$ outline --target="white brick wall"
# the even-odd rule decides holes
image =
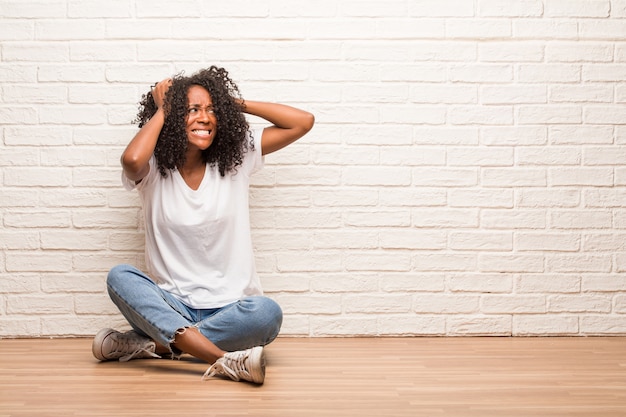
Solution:
[[[313,131],[298,143],[267,158],[267,169],[257,176],[252,191],[252,220],[258,267],[268,295],[279,301],[285,310],[285,335],[626,335],[626,137],[626,0],[486,0],[294,1],[46,0],[0,0],[0,337],[92,335],[102,326],[125,326],[105,292],[105,274],[112,265],[125,262],[143,266],[142,222],[137,195],[123,191],[119,182],[119,155],[137,128],[131,124],[141,95],[152,83],[183,69],[188,73],[215,63],[229,69],[246,98],[290,103],[312,111],[318,120]]]

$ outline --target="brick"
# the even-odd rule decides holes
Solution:
[[[520,124],[548,124],[552,125],[559,124],[570,124],[581,123],[583,119],[583,112],[580,107],[572,106],[553,106],[549,105],[545,106],[535,105],[537,106],[525,105],[519,107],[517,111],[517,119]]]
[[[59,42],[51,41],[47,42],[28,43],[26,42],[4,42],[3,47],[3,61],[8,62],[38,62],[42,61],[49,62],[67,62],[70,56],[68,43],[64,42]]]
[[[570,254],[564,255],[554,255],[548,256],[546,264],[547,270],[551,272],[568,273],[582,272],[593,273],[606,273],[612,270],[612,254],[602,254],[598,255],[594,254]]]
[[[38,274],[0,274],[0,292],[6,295],[11,294],[16,294],[27,293],[27,294],[39,292],[41,280]]]
[[[453,125],[512,125],[514,120],[513,109],[508,106],[490,106],[466,107],[455,107],[450,110],[450,120]]]
[[[119,313],[117,306],[111,301],[109,297],[102,294],[74,294],[74,309],[76,314],[81,315],[85,314],[98,315],[114,315]]]
[[[520,293],[578,293],[581,289],[581,277],[575,274],[543,274],[539,275],[533,274],[523,274],[515,278],[515,292]]]
[[[425,1],[414,2],[410,2],[409,9],[409,16],[416,16],[420,17],[424,16],[437,17],[469,17],[474,16],[473,4],[460,0],[423,0]]]
[[[545,271],[544,264],[545,260],[543,254],[533,255],[511,254],[483,254],[478,257],[478,269],[483,272],[491,273],[495,272],[502,273],[537,273]]]
[[[548,17],[608,17],[611,5],[609,0],[570,0],[566,2],[558,0],[547,0],[545,3],[545,15]]]
[[[308,186],[311,185],[323,185],[327,186],[332,185],[338,185],[341,177],[339,168],[331,167],[317,167],[314,169],[307,169],[304,167],[301,166],[297,167],[278,167],[275,172],[276,174],[276,184],[289,186],[302,185]]]
[[[513,80],[513,68],[511,65],[503,64],[457,64],[451,66],[449,72],[450,81],[455,82],[481,83],[479,82],[500,83],[509,82]]]
[[[364,275],[357,277],[351,275],[337,274],[328,274],[311,280],[310,286],[312,291],[326,293],[365,293],[376,292],[378,289],[378,283],[380,279],[377,275]]]
[[[418,227],[457,228],[475,228],[479,226],[479,211],[473,208],[463,209],[439,209],[421,208],[412,210],[412,220],[413,226]]]
[[[56,252],[31,252],[9,252],[6,256],[6,271],[9,272],[69,272],[72,268],[72,258],[70,254],[66,252],[54,253]]]
[[[1,17],[22,18],[44,18],[48,19],[53,18],[60,18],[65,17],[66,11],[66,2],[63,0],[29,0],[25,1],[19,0],[3,0],[3,7],[0,12]]]
[[[543,145],[547,143],[548,132],[545,127],[528,126],[502,127],[485,126],[481,128],[481,144],[492,146],[506,146]]]
[[[584,66],[581,75],[582,81],[589,82],[618,82],[624,79],[626,72],[626,65],[622,64],[608,64],[601,63],[597,64],[589,64]]]
[[[505,0],[480,0],[478,3],[478,15],[488,17],[541,17],[543,13],[544,8],[541,0],[521,0],[513,2]]]
[[[435,207],[444,206],[447,200],[446,191],[441,189],[422,189],[414,187],[408,188],[405,187],[401,188],[391,188],[381,189],[379,193],[380,204],[384,206],[397,207],[420,207]]]
[[[505,104],[527,104],[536,103],[541,104],[547,102],[547,91],[545,86],[487,86],[481,88],[479,95],[480,95],[480,103],[488,105]]]
[[[581,239],[579,235],[569,233],[565,234],[553,233],[546,233],[534,232],[532,233],[516,233],[514,241],[515,247],[518,251],[547,251],[572,252],[580,250],[581,246]]]
[[[612,103],[614,94],[611,87],[603,85],[579,86],[561,85],[551,86],[549,93],[550,102],[565,103],[572,103],[576,102],[583,103]]]
[[[467,315],[463,316],[452,316],[447,319],[446,330],[447,328],[447,335],[454,336],[510,336],[512,333],[512,317],[509,315],[492,315],[488,316],[474,315]]]
[[[467,187],[475,185],[478,183],[477,172],[477,168],[449,168],[415,168],[412,170],[413,182],[412,180],[414,186],[430,187]]]
[[[570,148],[564,146],[556,148],[543,148],[539,149],[533,147],[521,148],[517,150],[517,164],[521,166],[546,165],[552,166],[565,165],[580,165],[582,160],[581,153],[578,148]]]
[[[514,162],[514,153],[513,149],[506,147],[499,148],[495,147],[486,148],[482,147],[449,147],[447,150],[447,161],[449,166],[512,166]]]
[[[40,335],[41,329],[40,319],[38,317],[26,316],[16,316],[12,315],[7,317],[0,317],[0,337],[31,337]]]
[[[576,336],[579,332],[579,320],[577,316],[571,316],[556,314],[545,314],[540,315],[517,315],[513,317],[513,336]]]
[[[93,337],[102,328],[114,328],[123,332],[131,329],[122,315],[118,313],[115,315],[72,315],[66,316],[64,320],[59,320],[58,317],[43,317],[41,320],[41,336],[55,336],[76,337],[80,336],[87,337]]]
[[[7,314],[66,314],[71,312],[74,308],[74,303],[72,297],[67,295],[54,295],[48,294],[44,296],[43,294],[34,294],[30,295],[9,295],[7,298]]]
[[[571,21],[563,19],[545,18],[539,19],[515,19],[513,22],[513,37],[523,39],[539,39],[543,40],[560,39],[569,39],[578,40],[578,23],[575,21]]]
[[[106,293],[106,274],[69,274],[47,273],[42,275],[41,280],[41,290],[46,293],[99,293],[101,297]]]
[[[453,104],[472,104],[478,102],[478,88],[474,85],[444,85],[428,83],[421,83],[411,87],[409,95],[411,101],[415,103],[424,104],[436,104],[440,103]]]
[[[405,210],[401,211],[395,210],[396,211],[387,210],[374,213],[370,211],[347,211],[343,216],[344,224],[350,226],[373,227],[406,227],[411,225],[411,214]]]
[[[626,277],[615,274],[600,274],[598,275],[587,275],[582,278],[581,290],[585,292],[605,292],[626,291]]]
[[[35,35],[36,39],[44,41],[53,40],[53,41],[70,40],[81,40],[100,39],[104,36],[105,24],[103,20],[93,19],[56,19],[54,20],[44,20],[35,22]]]
[[[613,61],[613,46],[605,44],[592,42],[554,42],[546,45],[546,62],[569,62],[573,63],[580,62],[589,62],[596,63]]]
[[[405,147],[385,147],[380,150],[381,165],[408,166],[446,165],[446,149]]]
[[[314,249],[348,249],[375,249],[379,247],[379,240],[378,233],[374,231],[362,230],[347,231],[345,230],[330,230],[326,231],[312,233],[311,244]]]
[[[345,185],[358,186],[406,186],[411,184],[411,169],[404,167],[363,167],[349,166],[344,168],[342,175],[342,180]]]
[[[489,274],[468,273],[464,274],[451,274],[446,280],[446,287],[449,291],[456,292],[485,293],[510,293],[512,289],[512,284],[513,280],[511,276],[507,274]]]
[[[449,235],[449,248],[455,250],[489,251],[511,251],[513,248],[513,242],[512,233],[477,232],[451,232]]]
[[[591,336],[598,335],[620,335],[626,333],[626,324],[622,315],[593,314],[595,315],[588,315],[580,317],[580,334]]]
[[[111,0],[107,2],[106,7],[102,7],[102,3],[97,0],[69,0],[67,3],[67,16],[71,18],[126,18],[132,16],[132,7],[126,0]]]
[[[481,312],[489,314],[540,314],[546,312],[546,297],[543,295],[508,295],[493,294],[489,295],[482,295],[480,308]]]
[[[348,334],[359,336],[374,336],[378,334],[377,321],[376,317],[366,316],[313,316],[311,319],[311,336],[336,336]]]
[[[561,208],[570,208],[577,207],[580,203],[581,199],[579,190],[574,189],[539,189],[535,190],[531,189],[521,190],[516,197],[516,204],[521,208],[548,208],[552,207]]]
[[[445,294],[420,294],[413,297],[413,310],[418,313],[455,314],[469,314],[477,312],[479,308],[480,297],[476,295],[471,295],[455,294],[451,295]]]
[[[379,200],[379,194],[377,191],[369,189],[360,189],[356,190],[350,189],[342,189],[340,193],[335,190],[318,189],[311,193],[310,201],[314,206],[323,207],[341,207],[354,206],[365,207],[378,205]]]
[[[472,190],[454,189],[450,191],[448,201],[449,206],[455,208],[467,208],[471,207],[492,208],[512,208],[514,204],[514,192],[510,189],[488,189]]]
[[[305,315],[297,315],[285,314],[283,317],[283,321],[279,337],[281,336],[308,336],[311,334],[310,325],[310,321],[309,316]]]
[[[419,144],[442,145],[474,145],[478,143],[478,128],[470,127],[466,126],[462,127],[446,127],[444,128],[427,128],[419,127],[414,130],[415,143]]]
[[[276,294],[287,292],[308,292],[311,288],[312,282],[307,275],[293,274],[285,274],[281,275],[271,274],[266,276],[262,275],[261,279],[265,295],[272,297]]]
[[[549,135],[551,143],[558,145],[572,145],[595,144],[612,144],[613,142],[614,131],[613,127],[605,126],[563,126],[556,125],[549,128]]]
[[[514,42],[492,42],[479,45],[479,60],[482,62],[511,62],[515,63],[526,62],[543,62],[545,55],[545,46],[532,42],[524,42],[516,41]]]
[[[477,267],[477,256],[473,254],[443,253],[421,253],[413,257],[413,268],[415,271],[432,272],[441,272],[445,271],[450,272],[460,272],[475,271]]]
[[[553,210],[549,216],[549,221],[551,228],[558,229],[574,230],[581,229],[607,229],[611,227],[611,222],[612,216],[610,212],[605,210],[588,210],[584,211],[580,210]]]
[[[576,65],[554,64],[534,64],[520,64],[518,70],[518,78],[521,83],[542,83],[546,82],[555,83],[568,83],[579,82],[581,79],[581,67]]]
[[[336,146],[323,146],[315,147],[312,151],[312,159],[315,164],[324,165],[330,165],[343,166],[347,165],[364,164],[378,165],[380,162],[380,153],[374,150],[369,146],[361,146],[370,140],[368,136],[357,138],[358,133],[354,135],[354,140],[350,134],[346,139],[350,142],[354,141],[356,144],[349,148]],[[410,144],[412,139],[409,132],[408,136],[400,135],[399,144]],[[371,139],[377,143],[380,141],[380,137]]]
[[[550,185],[555,186],[573,186],[577,185],[598,186],[609,186],[613,185],[614,179],[614,172],[609,168],[559,168],[551,171],[550,180]]]
[[[590,106],[585,109],[583,121],[588,124],[626,124],[626,111],[620,106],[607,106],[609,107],[602,106],[592,107]]]
[[[347,295],[342,300],[343,307],[345,313],[359,313],[366,314],[372,311],[376,311],[383,314],[396,313],[406,313],[410,311],[412,299],[410,295],[397,294],[387,294],[379,295],[374,294],[370,295]]]
[[[355,252],[345,255],[344,265],[346,270],[351,271],[409,271],[411,268],[411,259],[410,254],[403,252],[397,252],[387,251],[383,252],[373,251],[367,252]]]
[[[550,312],[567,313],[592,313],[611,312],[611,298],[604,295],[553,295],[548,298],[548,309]]]
[[[441,336],[445,335],[446,325],[445,317],[437,315],[425,315],[421,314],[413,315],[399,315],[389,315],[381,316],[378,320],[378,335],[383,336],[417,336],[434,335]]]
[[[286,253],[284,252],[276,254],[276,266],[279,272],[336,272],[344,270],[340,252],[326,251],[318,251],[313,252],[307,252],[301,251],[294,253]]]
[[[478,19],[448,19],[446,23],[446,36],[450,39],[467,39],[474,40],[497,39],[507,38],[511,36],[512,30],[511,21],[503,19]]]
[[[511,167],[509,168],[483,168],[481,182],[483,186],[488,187],[539,187],[547,185],[547,174],[544,169]]]
[[[274,299],[281,307],[286,314],[310,314],[322,311],[326,314],[339,314],[341,311],[341,296],[332,294],[281,294],[274,296]]]
[[[384,276],[380,278],[380,290],[388,292],[441,292],[445,289],[444,285],[445,275],[441,273],[407,273],[403,272],[397,273],[391,273],[387,272]]]

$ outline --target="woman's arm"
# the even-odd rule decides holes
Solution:
[[[314,122],[314,118],[313,114],[296,108],[281,104],[245,100],[242,104],[242,110],[246,113],[262,118],[274,125],[264,129],[262,139],[262,153],[265,155],[279,150],[292,143],[306,134],[313,126]]]
[[[121,157],[121,163],[126,177],[133,181],[138,182],[142,180],[149,172],[149,161],[154,152],[155,146],[165,120],[165,115],[162,106],[163,106],[165,94],[171,85],[171,79],[168,78],[158,83],[152,90],[153,97],[157,106],[157,111],[153,116],[139,131],[127,146]]]

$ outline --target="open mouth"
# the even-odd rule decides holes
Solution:
[[[211,135],[212,131],[213,130],[192,130],[192,133],[198,136],[207,136],[207,137]]]

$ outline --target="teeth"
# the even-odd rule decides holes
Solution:
[[[208,135],[212,132],[209,130],[195,130],[193,131],[195,134],[202,135]]]

